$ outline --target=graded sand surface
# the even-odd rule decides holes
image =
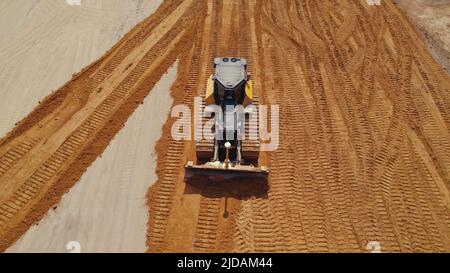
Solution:
[[[176,80],[171,90],[174,105],[184,104],[193,109],[194,97],[204,94],[207,79],[213,72],[213,58],[220,56],[238,56],[246,58],[260,105],[278,105],[280,132],[271,141],[280,140],[275,151],[261,151],[258,164],[267,166],[269,171],[269,190],[243,193],[240,186],[249,181],[237,180],[227,185],[196,183],[184,184],[184,167],[187,161],[196,161],[195,142],[175,140],[170,133],[176,118],[167,118],[156,146],[157,160],[157,180],[148,193],[149,220],[147,234],[147,246],[149,252],[219,252],[224,251],[259,252],[367,252],[371,245],[379,245],[382,252],[450,252],[450,77],[433,58],[426,45],[405,14],[390,0],[383,0],[381,5],[368,5],[366,0],[293,0],[277,1],[255,0],[165,0],[153,14],[126,34],[110,51],[48,97],[0,141],[0,250],[5,250],[59,203],[63,195],[78,183],[90,165],[100,157],[131,115],[175,61],[179,60]]]
[[[143,1],[129,0],[81,0],[81,6],[69,6],[65,0],[15,0],[13,1],[0,1],[0,108],[2,112],[0,122],[0,138],[14,128],[14,124],[22,119],[34,109],[42,99],[71,79],[72,75],[99,58],[136,24],[149,15],[159,6],[162,0],[147,0]]]
[[[96,160],[79,181],[63,198],[55,210],[50,210],[49,214],[30,230],[7,251],[10,252],[69,252],[66,248],[67,244],[72,241],[79,241],[81,248],[81,252],[146,252],[145,246],[148,217],[148,210],[146,204],[146,193],[153,182],[157,180],[155,171],[156,161],[154,147],[162,132],[162,127],[169,113],[172,100],[170,96],[170,87],[176,76],[176,66],[169,69],[168,74],[164,75],[148,96],[126,123],[124,127],[112,141],[101,157]]]

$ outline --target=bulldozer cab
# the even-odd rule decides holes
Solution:
[[[215,73],[212,78],[214,82],[214,93],[215,103],[222,106],[229,105],[238,105],[244,103],[245,95],[245,85],[249,79],[246,71],[247,63],[245,59],[224,57],[225,58],[215,58],[214,63]]]

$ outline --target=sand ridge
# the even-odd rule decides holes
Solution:
[[[185,185],[183,168],[188,160],[195,160],[195,144],[191,141],[176,141],[169,135],[175,118],[169,118],[163,128],[163,134],[157,145],[157,180],[148,193],[149,217],[147,243],[149,252],[366,252],[368,242],[377,241],[385,252],[450,252],[450,205],[449,198],[450,176],[450,96],[450,78],[433,58],[405,15],[389,0],[378,6],[371,6],[360,0],[332,1],[299,0],[276,1],[254,0],[249,1],[171,0],[164,2],[155,14],[138,25],[101,59],[87,68],[73,80],[49,97],[0,142],[0,186],[4,189],[0,198],[0,250],[5,249],[46,213],[81,176],[89,165],[100,155],[134,110],[161,76],[175,60],[179,59],[178,76],[170,91],[175,103],[193,106],[193,97],[204,93],[207,78],[213,71],[213,57],[234,55],[247,58],[261,104],[280,105],[280,146],[276,151],[261,153],[260,163],[269,166],[269,193],[247,196],[238,191],[213,185],[201,187]],[[149,41],[148,37],[158,37],[159,41]]]

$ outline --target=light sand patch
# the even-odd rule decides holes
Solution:
[[[34,226],[17,242],[6,252],[69,252],[66,248],[67,242],[76,241],[80,243],[82,252],[145,252],[146,226],[148,219],[148,210],[146,204],[146,194],[148,189],[156,179],[155,168],[154,148],[156,141],[160,138],[162,127],[167,118],[173,100],[170,95],[169,89],[176,77],[176,64],[161,79],[144,102],[129,119],[125,126],[111,143],[101,158],[98,158],[69,193],[65,195],[56,210],[51,211],[38,225]]]
[[[418,29],[425,39],[432,55],[444,68],[450,74],[450,0],[395,0],[398,4],[409,16],[417,29]]]

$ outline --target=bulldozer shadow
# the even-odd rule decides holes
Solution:
[[[185,194],[199,194],[204,197],[215,198],[233,198],[239,200],[244,200],[252,198],[257,198],[268,199],[268,186],[267,181],[256,179],[239,179],[223,181],[216,181],[212,182],[207,179],[196,179],[193,181],[189,181],[189,183],[186,183]]]

